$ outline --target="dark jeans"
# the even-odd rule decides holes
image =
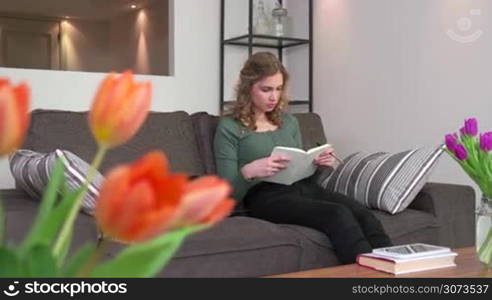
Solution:
[[[250,216],[266,220],[275,223],[302,225],[316,229],[326,234],[333,243],[337,257],[343,264],[354,263],[356,258],[357,254],[369,252],[374,248],[390,246],[391,242],[378,219],[364,206],[343,194],[327,192],[308,178],[295,183],[290,186],[264,182],[257,184],[249,190],[244,199],[245,204],[249,211]]]

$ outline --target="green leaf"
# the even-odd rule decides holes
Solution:
[[[41,277],[45,278],[50,277],[57,277],[59,274],[55,258],[53,256],[50,247],[46,245],[37,244],[31,247],[25,255],[23,260],[24,266],[29,277]]]
[[[96,247],[94,243],[88,243],[78,249],[76,253],[72,256],[64,268],[62,273],[64,277],[75,277],[81,269],[90,258],[93,252],[95,251]]]
[[[199,226],[188,227],[167,233],[150,241],[144,243],[132,245],[124,249],[113,259],[96,267],[92,273],[92,277],[151,277],[158,273],[166,263],[170,260],[177,250],[186,236],[190,234],[206,227],[201,225]]]
[[[10,249],[5,248],[1,247],[0,250],[0,278],[23,277],[21,264],[18,255]]]
[[[42,222],[48,215],[51,211],[54,206],[59,192],[64,184],[64,166],[61,160],[57,159],[49,181],[46,189],[43,195],[37,218],[39,219],[38,222]]]
[[[42,237],[41,232],[43,227],[45,227],[45,223],[50,220],[50,216],[54,205],[57,198],[59,187],[63,184],[64,178],[64,168],[62,162],[59,160],[57,160],[49,182],[47,188],[44,193],[42,199],[41,204],[39,208],[38,214],[29,233],[21,245],[20,250],[21,254],[27,252],[32,245],[39,243],[39,238]]]
[[[31,244],[35,243],[51,245],[56,237],[59,231],[61,226],[64,222],[75,200],[79,195],[80,193],[84,192],[82,188],[81,189],[66,195],[62,198],[56,207],[51,212],[44,222],[37,228],[35,238]],[[59,260],[60,265],[62,265],[62,260]],[[63,259],[62,254],[58,257]]]
[[[6,229],[5,222],[5,217],[3,207],[3,203],[0,198],[0,246],[2,246],[5,242],[5,227]]]
[[[46,233],[49,237],[50,242],[54,238],[56,233],[59,231],[61,226],[64,222],[67,216],[68,212],[74,204],[75,200],[78,198],[81,193],[85,193],[85,188],[79,188],[79,189],[69,194],[62,198],[60,202],[50,215],[49,220],[47,220],[45,224],[44,223],[41,232]]]
[[[61,220],[61,224],[57,224],[57,228],[61,228],[57,238],[54,242],[53,249],[55,255],[63,256],[64,247],[66,247],[66,244],[70,242],[73,230],[73,226],[74,224],[80,209],[81,202],[88,189],[88,185],[84,184],[73,194],[74,198],[67,201],[68,210],[65,211]]]
[[[60,255],[57,258],[57,262],[59,266],[63,265],[64,262],[70,248],[73,236],[73,230],[71,230],[68,234],[66,239],[63,240],[63,242]]]

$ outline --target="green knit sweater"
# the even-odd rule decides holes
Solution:
[[[290,114],[283,114],[282,119],[282,126],[276,130],[264,132],[257,132],[249,130],[231,117],[225,117],[220,120],[215,134],[214,143],[214,148],[217,171],[218,175],[228,180],[233,185],[233,198],[237,201],[241,201],[250,187],[262,180],[246,181],[240,172],[241,168],[254,160],[270,156],[271,152],[275,146],[282,146],[302,148],[302,142],[301,135],[297,119]]]

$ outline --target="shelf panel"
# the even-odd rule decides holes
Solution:
[[[307,105],[309,104],[309,100],[291,100],[290,102],[289,100],[289,105]],[[230,105],[234,103],[236,101],[224,101],[224,105]]]
[[[306,39],[293,38],[289,37],[281,37],[265,35],[252,35],[252,47],[279,48],[284,48],[296,46],[301,45],[305,45],[310,43],[310,41]],[[237,37],[231,38],[223,41],[223,45],[228,45],[249,46],[249,35],[243,35]]]
[[[289,101],[289,105],[307,105],[309,104],[309,100],[291,100],[293,101]]]

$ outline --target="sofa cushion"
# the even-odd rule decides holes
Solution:
[[[69,151],[57,149],[52,152],[44,154],[29,150],[22,149],[13,153],[9,158],[10,168],[17,187],[21,189],[35,199],[41,199],[52,175],[57,160],[60,159],[64,166],[64,175],[65,183],[70,192],[74,192],[86,183],[86,176],[89,170],[90,165]],[[96,201],[99,195],[99,190],[104,178],[97,170],[88,188],[82,203],[82,210],[88,214],[93,215]],[[61,186],[59,191],[61,193]]]
[[[105,173],[110,168],[118,164],[131,162],[139,158],[145,153],[151,150],[163,150],[170,158],[170,167],[172,172],[182,172],[192,175],[200,175],[204,173],[204,168],[200,157],[192,123],[189,115],[181,110],[174,112],[151,112],[139,132],[127,143],[109,151],[102,164],[100,170]],[[31,125],[23,148],[46,153],[59,148],[71,151],[86,161],[91,162],[96,152],[97,147],[89,129],[87,118],[87,112],[76,112],[38,109],[33,111]]]
[[[423,242],[433,244],[438,244],[439,242],[437,233],[439,228],[438,220],[430,213],[413,209],[406,209],[396,217],[380,210],[372,210],[372,213],[379,219],[392,242],[396,245],[410,242]],[[325,254],[332,253],[333,249],[333,244],[327,236],[318,230],[302,226],[289,224],[278,225],[292,231],[292,234],[299,237],[305,244],[309,243],[323,249]],[[328,257],[323,257],[326,265],[335,265],[339,263],[335,256],[332,258]],[[313,252],[308,256],[313,258]],[[312,246],[308,248],[312,251]]]
[[[441,225],[435,216],[429,213],[409,208],[398,214],[394,215],[378,210],[373,210],[374,215],[381,221],[384,228],[394,245],[416,242],[428,243],[429,244],[439,244],[439,237],[438,232]]]
[[[391,153],[381,152],[373,153],[359,152],[349,155],[338,168],[324,179],[320,176],[321,185],[330,191],[341,193],[353,198],[368,207],[383,210],[393,214],[403,211],[408,206],[425,184],[435,164],[443,151],[442,146],[428,147],[405,151],[398,153]]]
[[[330,240],[325,234],[315,229],[307,227],[291,224],[277,224],[286,230],[290,231],[292,235],[298,238],[302,246],[303,251],[301,259],[301,270],[305,270],[330,266],[339,265],[340,263],[334,251],[332,242]]]
[[[230,217],[206,230],[188,237],[171,261],[158,276],[163,277],[253,277],[290,272],[301,269],[301,259],[303,252],[298,238],[292,232],[272,223],[255,218],[245,217]],[[121,249],[121,245],[113,242],[105,255],[113,256]]]
[[[2,202],[5,212],[6,224],[6,240],[17,246],[26,236],[38,212],[39,206],[39,202],[34,200],[28,195],[25,192],[17,190],[1,190],[0,194],[2,198]],[[89,241],[96,242],[98,235],[98,230],[93,218],[84,214],[78,214],[74,227],[74,233],[70,251],[72,254],[83,245]]]

